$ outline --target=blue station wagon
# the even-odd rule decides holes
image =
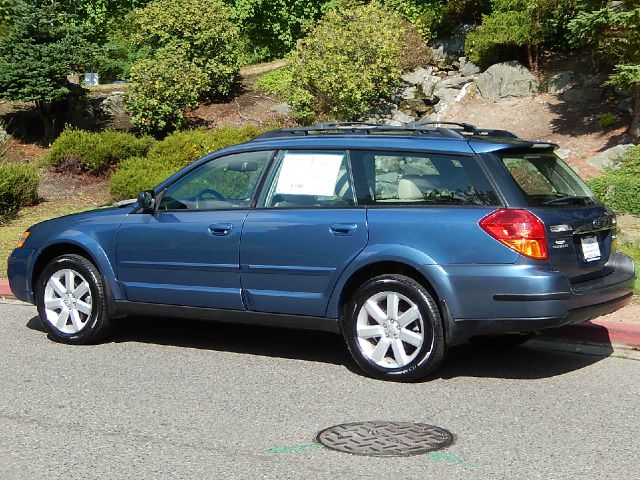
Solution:
[[[368,376],[408,382],[427,376],[440,365],[448,347],[473,339],[503,345],[523,343],[534,332],[590,319],[623,307],[632,296],[635,273],[633,260],[616,250],[616,219],[612,212],[599,202],[582,180],[554,152],[554,144],[525,141],[505,131],[479,129],[467,124],[411,124],[402,127],[335,123],[267,132],[250,141],[209,154],[128,203],[47,221],[28,228],[9,260],[8,277],[16,298],[36,304],[43,326],[54,340],[75,344],[95,343],[107,337],[114,318],[136,314],[193,318],[324,330],[342,334],[356,363]]]

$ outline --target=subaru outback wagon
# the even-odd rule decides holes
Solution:
[[[364,124],[320,124],[313,127],[270,131],[248,142],[209,154],[127,204],[53,219],[28,228],[9,260],[9,281],[16,298],[36,304],[42,324],[54,340],[75,344],[95,343],[107,336],[113,319],[132,314],[194,318],[341,332],[356,363],[371,377],[406,381],[420,379],[437,369],[448,347],[476,338],[511,345],[525,341],[532,332],[582,321],[622,308],[632,296],[635,274],[633,260],[616,250],[616,218],[554,152],[556,145],[522,140],[505,131],[481,130],[466,124],[433,125],[418,123],[400,127]]]

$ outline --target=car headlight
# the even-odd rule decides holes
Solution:
[[[27,231],[24,232],[20,238],[17,245],[17,248],[21,248],[23,246],[27,239],[30,235],[31,232],[27,230]]]

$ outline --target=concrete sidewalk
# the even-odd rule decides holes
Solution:
[[[581,343],[597,345],[611,345],[640,350],[640,303],[633,302],[624,308],[612,314],[575,325],[543,331],[540,339],[550,339],[559,340],[571,343]],[[0,278],[0,298],[12,298],[13,296],[9,287],[8,280]]]

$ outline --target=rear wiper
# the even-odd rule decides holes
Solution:
[[[552,199],[542,202],[543,205],[549,205],[565,203],[581,204],[586,205],[587,197],[580,196],[562,195]]]

